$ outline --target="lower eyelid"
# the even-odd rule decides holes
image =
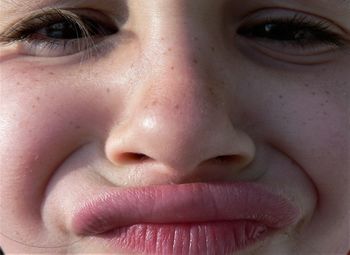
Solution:
[[[324,64],[329,62],[340,56],[342,51],[340,50],[325,50],[321,53],[320,51],[316,50],[303,51],[300,47],[299,49],[283,48],[278,45],[274,48],[267,44],[262,44],[252,40],[248,40],[244,38],[237,38],[237,46],[243,54],[257,63],[262,63],[264,66],[275,63],[275,68],[281,68],[280,63],[290,64],[300,66],[307,66]]]
[[[82,41],[78,43],[76,40],[72,40],[62,41],[63,40],[56,41],[52,40],[46,41],[44,40],[40,41],[30,40],[19,42],[19,54],[41,57],[57,57],[71,55],[87,49],[88,49],[88,44]],[[81,47],[81,50],[78,50],[77,47]],[[80,43],[80,46],[77,45]]]

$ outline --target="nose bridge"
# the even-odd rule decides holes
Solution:
[[[213,118],[219,118],[221,111],[218,109],[223,105],[223,101],[220,97],[220,91],[218,78],[213,66],[215,59],[213,55],[206,54],[203,49],[208,48],[207,32],[202,29],[196,29],[196,25],[201,17],[186,15],[186,10],[174,8],[177,12],[170,16],[170,13],[164,12],[150,18],[150,24],[141,39],[141,47],[148,71],[147,75],[139,81],[139,85],[142,89],[138,97],[139,103],[136,105],[143,105],[143,109],[140,113],[138,106],[136,115],[144,115],[139,119],[146,118],[146,123],[150,123],[150,119],[157,120],[164,125],[172,125],[172,132],[187,133],[194,129],[192,126],[196,123],[197,127],[209,127]],[[168,18],[164,17],[165,14]]]
[[[223,115],[224,111],[218,95],[218,89],[214,89],[217,85],[214,74],[210,74],[203,72],[203,67],[207,63],[199,61],[195,56],[194,47],[184,40],[182,44],[174,44],[168,43],[169,47],[160,56],[153,59],[152,66],[146,79],[140,81],[140,87],[144,87],[135,97],[137,101],[132,112],[132,126],[139,129],[134,133],[142,134],[144,144],[148,151],[148,154],[168,163],[175,165],[169,162],[174,155],[182,159],[181,162],[189,168],[190,162],[185,162],[186,154],[191,155],[185,148],[202,155],[208,154],[207,146],[214,146],[214,143],[209,141],[211,137],[209,130],[220,129],[220,126],[227,123],[223,123]],[[194,161],[193,164],[199,163]]]
[[[160,70],[167,68],[173,69],[174,67],[181,68],[185,70],[189,67],[193,67],[200,62],[199,56],[210,57],[201,50],[206,48],[210,38],[209,34],[213,32],[212,26],[209,25],[213,23],[207,17],[203,17],[203,13],[198,10],[201,5],[194,6],[194,2],[183,0],[178,1],[168,0],[162,1],[151,1],[147,7],[142,10],[143,15],[141,19],[134,22],[145,24],[146,22],[147,26],[137,26],[136,31],[141,42],[141,50],[145,58],[149,59],[151,66]]]

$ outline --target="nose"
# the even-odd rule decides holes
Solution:
[[[213,62],[207,57],[194,57],[201,55],[197,52],[198,46],[193,43],[201,40],[191,40],[183,34],[178,34],[176,42],[171,40],[163,42],[164,48],[158,48],[159,53],[148,57],[147,62],[149,73],[138,80],[135,90],[129,94],[128,103],[125,107],[123,117],[110,133],[105,147],[107,158],[116,166],[126,168],[130,171],[138,171],[139,179],[146,175],[154,177],[154,182],[161,180],[174,183],[194,181],[217,181],[237,178],[242,171],[254,158],[255,146],[248,134],[236,128],[233,122],[234,116],[230,116],[230,110],[225,102],[224,90],[220,84],[218,74],[210,68]]]

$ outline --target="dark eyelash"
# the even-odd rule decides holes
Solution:
[[[286,26],[297,28],[301,30],[306,29],[310,32],[312,32],[314,36],[316,36],[317,41],[308,42],[301,40],[297,40],[289,42],[290,43],[298,44],[300,46],[304,46],[308,43],[318,43],[329,44],[339,46],[344,46],[345,42],[341,36],[331,31],[330,26],[327,22],[323,21],[314,21],[307,17],[302,15],[297,14],[292,17],[284,17],[280,18],[268,17],[265,21],[252,24],[248,24],[248,25],[240,28],[237,32],[238,34],[253,38],[256,37],[252,32],[256,26],[270,24]]]
[[[0,34],[0,43],[6,43],[4,44],[12,43],[18,41],[24,41],[28,39],[32,35],[40,29],[53,24],[59,22],[65,21],[71,23],[75,27],[76,31],[83,35],[84,38],[88,38],[91,37],[91,32],[86,26],[86,22],[88,19],[84,20],[84,18],[70,11],[53,8],[48,9],[50,10],[43,10],[40,12],[32,15],[26,19],[22,20],[15,24],[3,34]]]

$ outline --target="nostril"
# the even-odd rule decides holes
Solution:
[[[247,159],[247,158],[242,155],[226,155],[222,156],[218,156],[210,160],[211,161],[221,164],[232,164],[236,166],[244,166],[248,160]]]
[[[133,163],[142,162],[147,160],[151,158],[146,155],[141,153],[125,152],[127,153],[123,153],[118,156],[117,159],[119,163]]]

